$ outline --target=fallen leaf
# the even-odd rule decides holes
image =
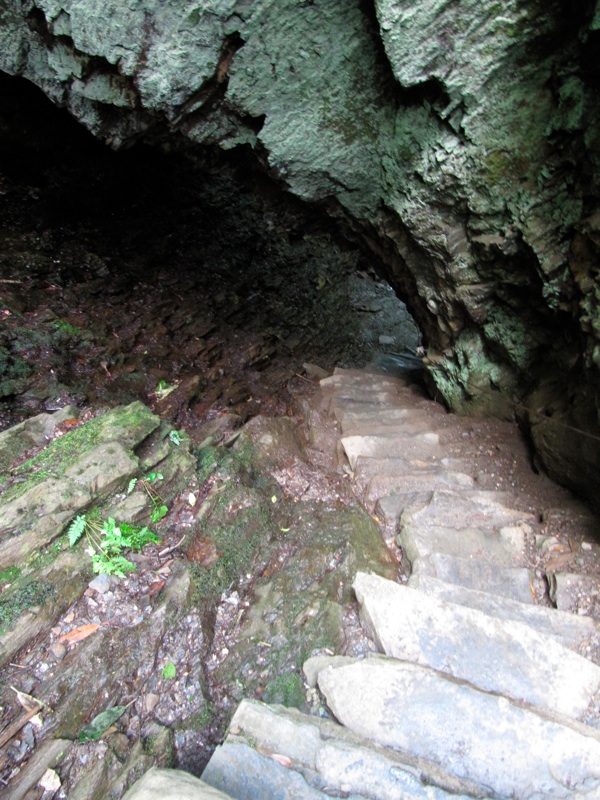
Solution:
[[[151,597],[157,594],[161,591],[165,584],[165,580],[160,580],[153,582],[150,586],[147,594]]]
[[[281,754],[274,753],[270,754],[270,758],[283,766],[287,767],[291,767],[292,763],[291,758]]]
[[[17,689],[11,686],[11,688],[16,694],[18,700],[22,707],[27,711],[36,710],[36,711],[43,707],[44,703],[36,698]]]
[[[97,715],[87,727],[80,732],[79,737],[79,742],[94,741],[100,738],[124,713],[128,706],[115,706]]]
[[[58,641],[62,643],[73,644],[83,640],[97,631],[100,625],[96,623],[84,625],[71,631],[70,632],[59,637]]]
[[[561,554],[554,555],[549,558],[546,563],[546,571],[555,572],[564,571],[573,559],[573,554],[569,552]]]
[[[213,542],[208,537],[195,537],[192,541],[187,551],[187,555],[188,559],[206,568],[210,567],[217,562],[219,558],[219,554]]]

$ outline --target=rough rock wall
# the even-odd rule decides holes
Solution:
[[[140,138],[165,144],[172,140],[250,149],[284,188],[348,221],[381,257],[389,276],[427,335],[430,377],[451,407],[510,415],[515,409],[530,429],[541,460],[554,476],[597,496],[600,467],[600,442],[573,429],[599,435],[598,402],[600,391],[600,211],[597,203],[600,150],[600,105],[598,101],[600,10],[591,0],[460,0],[170,0],[0,0],[0,69],[29,78],[114,148],[125,146]]]

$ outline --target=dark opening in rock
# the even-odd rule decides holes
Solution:
[[[115,153],[83,130],[66,112],[59,110],[37,89],[23,80],[1,75],[2,106],[0,171],[2,178],[2,349],[4,372],[1,387],[4,426],[22,416],[74,402],[115,404],[140,399],[191,430],[217,413],[227,412],[243,420],[257,412],[285,412],[307,361],[325,367],[362,365],[385,355],[384,369],[414,371],[414,365],[396,355],[416,350],[421,338],[415,323],[389,286],[377,276],[378,261],[355,237],[320,211],[282,193],[255,164],[251,151],[230,154],[173,143],[167,150],[142,144]]]

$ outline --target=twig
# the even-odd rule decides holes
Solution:
[[[298,373],[294,373],[295,376],[308,383],[310,384],[314,383],[311,380],[303,376]]]
[[[32,718],[41,710],[42,706],[40,706],[27,712],[5,728],[3,732],[0,735],[0,748],[2,747],[16,735],[25,725]]]
[[[159,552],[158,557],[162,557],[169,554],[177,549],[183,542],[185,538],[185,533],[184,535],[178,543],[174,545]]]
[[[0,279],[0,283],[9,284],[21,284],[23,280],[5,279]]]

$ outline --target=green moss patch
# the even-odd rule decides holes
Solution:
[[[4,594],[0,595],[0,636],[9,630],[21,614],[29,608],[47,603],[55,598],[56,591],[52,584],[40,582],[33,580],[16,586],[14,589],[10,589]]]
[[[279,704],[300,709],[304,709],[306,702],[303,681],[301,675],[296,672],[288,672],[278,676],[267,684],[265,688],[263,698],[265,702],[273,704]]]
[[[211,516],[207,536],[216,552],[216,562],[208,566],[194,564],[193,575],[195,590],[195,602],[215,601],[232,583],[236,583],[243,573],[252,571],[252,566],[257,552],[264,541],[269,539],[269,528],[273,525],[268,512],[261,504],[261,497],[256,493],[244,488],[232,486],[230,490],[226,490],[219,499]]]
[[[0,499],[1,505],[19,497],[35,486],[48,479],[59,478],[76,462],[78,458],[102,441],[118,441],[128,448],[133,448],[142,441],[159,425],[160,421],[153,413],[138,401],[125,407],[119,407],[108,412],[97,416],[76,429],[68,432],[55,440],[37,454],[21,464],[13,470],[14,481],[3,493]]]

